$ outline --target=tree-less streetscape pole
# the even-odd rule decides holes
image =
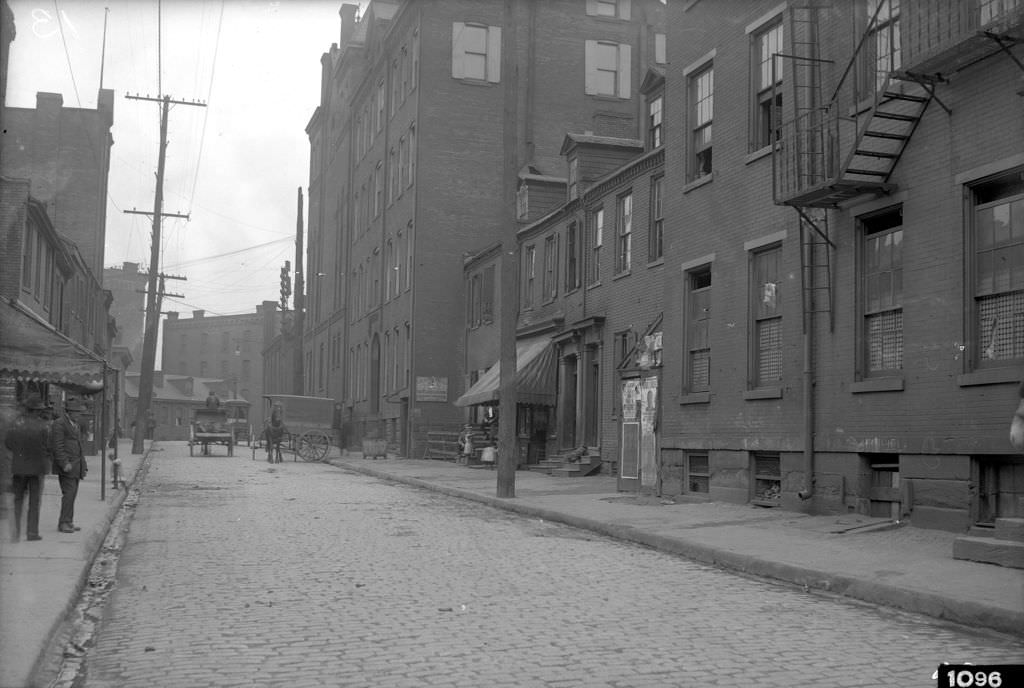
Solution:
[[[154,207],[152,214],[152,233],[151,256],[148,279],[145,325],[142,360],[140,366],[139,391],[136,410],[132,449],[132,454],[141,454],[144,450],[144,440],[147,428],[147,421],[152,399],[156,349],[160,315],[160,293],[164,290],[158,287],[160,252],[161,221],[164,216],[188,218],[188,214],[162,213],[163,187],[167,141],[167,129],[170,103],[205,107],[205,103],[174,100],[169,96],[155,97],[125,95],[128,99],[147,100],[162,103],[160,126],[160,138]],[[125,213],[148,214],[143,211],[132,210]]]
[[[503,177],[502,209],[503,235],[500,263],[500,283],[501,287],[500,318],[499,446],[497,461],[497,475],[496,496],[500,498],[515,498],[515,474],[519,457],[517,442],[517,393],[515,382],[517,369],[516,332],[519,306],[518,291],[518,252],[514,224],[519,163],[518,146],[518,86],[517,61],[515,56],[516,42],[515,0],[505,0],[502,36],[502,77],[504,81],[503,123],[502,130],[504,172]]]

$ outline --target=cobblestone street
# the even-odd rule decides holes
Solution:
[[[1024,662],[1024,648],[1010,638],[971,632],[917,616],[823,597],[746,578],[564,526],[526,518],[465,501],[345,472],[326,464],[252,462],[245,447],[234,456],[190,457],[184,444],[165,443],[151,465],[119,565],[118,579],[87,662],[86,686],[469,686],[930,686],[938,662]]]

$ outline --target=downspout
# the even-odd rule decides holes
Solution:
[[[814,289],[813,254],[813,244],[809,237],[805,238],[805,232],[812,231],[805,226],[805,221],[801,216],[800,224],[801,248],[803,265],[801,273],[803,280],[803,330],[804,334],[802,383],[803,401],[803,446],[804,488],[797,493],[800,500],[808,500],[813,496],[814,480],[814,422],[815,418],[814,397]]]

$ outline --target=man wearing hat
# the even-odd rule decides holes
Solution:
[[[58,530],[63,533],[73,533],[81,529],[73,524],[75,501],[80,480],[86,476],[87,470],[82,444],[79,418],[86,412],[86,408],[78,400],[69,400],[65,403],[63,412],[53,423],[52,436],[53,458],[53,470],[58,476],[62,493],[61,508],[58,526]]]
[[[21,412],[5,435],[5,446],[12,452],[12,490],[14,494],[14,526],[13,541],[20,538],[22,514],[25,494],[28,493],[28,507],[25,532],[27,541],[37,541],[42,539],[39,533],[40,504],[44,477],[48,471],[49,455],[49,425],[43,415],[47,408],[39,395],[32,393],[23,400]]]

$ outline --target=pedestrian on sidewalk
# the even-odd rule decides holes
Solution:
[[[81,529],[73,523],[75,501],[80,481],[87,475],[87,467],[82,444],[80,423],[86,408],[78,402],[73,400],[65,403],[63,411],[53,424],[52,435],[53,457],[53,470],[58,476],[62,494],[61,507],[57,530],[63,533],[73,533]]]
[[[16,541],[20,538],[22,513],[26,492],[28,496],[25,533],[27,541],[37,541],[42,539],[39,533],[40,506],[44,479],[49,467],[50,452],[49,441],[50,425],[44,417],[47,408],[38,394],[31,393],[25,398],[19,414],[6,434],[5,445],[12,453],[12,490],[14,494],[14,531],[11,540]]]

